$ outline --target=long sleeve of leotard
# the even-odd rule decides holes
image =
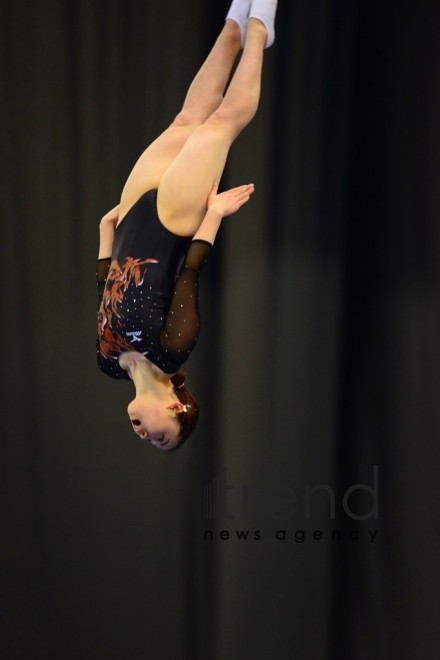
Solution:
[[[160,342],[162,349],[166,351],[169,358],[177,362],[186,360],[189,352],[193,349],[199,336],[200,324],[198,286],[199,275],[205,264],[213,245],[205,240],[197,239],[192,241],[183,262],[176,280],[174,292],[166,318],[160,334]]]
[[[98,308],[98,332],[96,340],[96,354],[98,366],[101,367],[101,361],[102,359],[100,351],[100,347],[99,326],[100,326],[99,311],[105,287],[107,277],[111,261],[111,258],[105,258],[103,259],[98,259],[97,264],[96,277],[98,297],[97,310]]]
[[[102,259],[98,259],[97,264],[96,277],[98,297],[98,303],[97,307],[99,311],[99,309],[101,302],[110,265],[111,261],[111,258],[106,258]]]

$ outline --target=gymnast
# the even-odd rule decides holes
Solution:
[[[124,186],[119,204],[105,215],[100,222],[100,240],[97,269],[98,297],[98,335],[96,344],[98,367],[111,378],[133,380],[136,393],[127,410],[134,432],[157,448],[167,451],[180,447],[195,427],[199,411],[197,401],[185,384],[185,376],[179,367],[187,360],[197,341],[200,327],[198,296],[198,279],[215,239],[223,218],[233,214],[248,201],[254,190],[253,184],[243,185],[218,194],[218,186],[231,144],[256,113],[259,100],[264,49],[273,44],[277,0],[233,0],[223,28],[207,58],[189,88],[182,109],[173,122],[142,154],[134,166]],[[243,47],[242,57],[224,94],[236,57]]]

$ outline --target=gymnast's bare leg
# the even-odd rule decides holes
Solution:
[[[125,214],[143,193],[151,189],[157,189],[164,173],[175,159],[190,136],[220,105],[223,99],[223,94],[236,58],[241,46],[240,30],[235,22],[227,20],[210,53],[190,86],[181,110],[173,122],[142,154],[128,177],[121,196],[118,222],[122,221]]]
[[[214,185],[219,183],[230,147],[241,130],[249,123],[256,113],[260,95],[263,54],[267,39],[267,30],[259,20],[251,18],[248,23],[246,41],[242,56],[223,100],[214,112],[200,125],[194,129],[178,154],[161,177],[158,190],[158,212],[162,220],[172,231],[185,235],[192,235],[196,233],[205,215],[207,199]],[[233,21],[228,21],[232,29],[236,29]]]
[[[124,215],[138,198],[149,189],[158,188],[158,213],[164,225],[173,232],[185,236],[194,235],[200,225],[206,211],[207,198],[214,185],[220,180],[230,146],[240,132],[254,116],[257,109],[260,94],[263,53],[268,37],[267,29],[259,19],[251,18],[248,23],[244,50],[235,74],[224,97],[223,93],[241,45],[242,34],[238,25],[234,20],[227,20],[213,48],[190,87],[181,111],[169,128],[146,149],[134,167],[122,192],[118,222],[123,221]]]

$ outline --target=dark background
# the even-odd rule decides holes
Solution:
[[[440,654],[438,621],[439,567],[439,311],[440,275],[438,69],[439,4],[426,1],[280,0],[275,47],[267,51],[261,104],[257,117],[232,148],[223,186],[255,181],[255,198],[236,216],[225,222],[202,281],[203,335],[186,371],[203,407],[200,427],[183,449],[167,455],[139,441],[129,426],[126,407],[132,396],[132,384],[113,381],[100,374],[95,363],[96,300],[95,279],[99,218],[117,202],[125,179],[141,151],[175,117],[189,83],[223,23],[228,2],[152,0],[47,0],[24,2],[3,0],[0,6],[1,90],[1,344],[2,658],[13,659],[290,660],[435,660]],[[376,493],[358,487],[343,511],[343,494],[355,483],[372,487],[377,469]],[[306,511],[307,487],[320,486]],[[235,530],[249,530],[249,538],[238,540]],[[204,540],[204,530],[213,530],[214,540]],[[275,538],[279,529],[286,530],[286,541]],[[328,505],[334,495],[335,517]]]

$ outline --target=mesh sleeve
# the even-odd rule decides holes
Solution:
[[[160,334],[160,342],[162,349],[166,351],[170,359],[180,362],[185,361],[196,343],[199,335],[200,325],[198,286],[199,275],[205,264],[213,245],[206,241],[197,239],[192,241],[176,280],[174,292],[166,318]]]
[[[103,259],[99,259],[97,262],[96,278],[98,297],[97,310],[98,308],[97,327],[97,334],[95,346],[96,350],[96,355],[98,367],[101,368],[100,340],[99,333],[100,324],[99,310],[105,287],[105,285],[111,261],[111,258],[107,258]]]
[[[110,265],[111,261],[111,258],[107,258],[103,259],[99,259],[97,262],[96,278],[98,295],[98,311],[100,306]]]

